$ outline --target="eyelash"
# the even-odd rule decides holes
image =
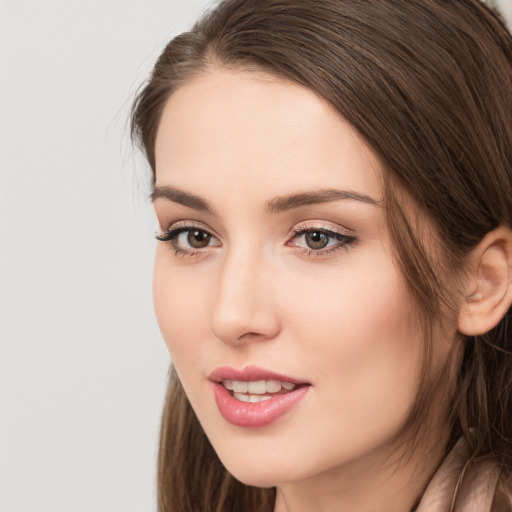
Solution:
[[[324,227],[301,225],[293,230],[286,245],[297,249],[301,255],[309,257],[327,257],[342,251],[347,251],[358,241],[354,236],[338,232]],[[185,258],[195,257],[201,255],[202,249],[193,250],[184,248],[179,245],[177,241],[180,234],[189,232],[193,230],[199,231],[214,238],[216,238],[212,233],[200,225],[188,224],[177,224],[165,231],[156,235],[156,239],[163,242],[169,242],[176,256]],[[328,248],[315,249],[293,245],[290,242],[308,234],[309,233],[319,233],[325,235],[330,239],[327,245]],[[332,239],[336,239],[338,243],[328,246]]]
[[[198,256],[201,250],[193,250],[185,249],[178,244],[177,240],[180,234],[189,232],[193,230],[199,231],[207,234],[215,238],[213,234],[204,227],[200,225],[188,224],[181,224],[181,223],[170,227],[168,230],[156,235],[156,240],[164,242],[169,242],[174,251],[175,255],[179,257],[191,257]]]
[[[342,251],[348,251],[358,240],[352,235],[345,234],[328,228],[308,225],[301,225],[293,230],[290,237],[290,241],[299,239],[300,237],[310,233],[319,233],[325,235],[331,239],[335,239],[339,242],[325,249],[313,249],[305,247],[299,247],[292,245],[291,246],[297,248],[301,254],[310,257],[327,257]],[[286,245],[290,245],[288,241]]]

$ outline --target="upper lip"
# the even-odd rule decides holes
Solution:
[[[307,381],[284,375],[252,365],[250,365],[240,369],[228,366],[219,367],[212,371],[208,377],[208,379],[214,382],[220,382],[224,380],[248,381],[269,380],[274,380],[282,382],[289,382],[295,384],[310,384]]]

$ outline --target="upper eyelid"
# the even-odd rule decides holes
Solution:
[[[321,221],[306,221],[296,224],[290,231],[290,235],[295,235],[301,232],[308,231],[316,230],[334,233],[346,236],[355,236],[354,230],[347,227],[343,227],[338,225],[336,227]]]
[[[162,225],[160,223],[160,228],[162,232],[169,233],[169,232],[181,229],[184,230],[196,228],[204,231],[208,233],[217,238],[220,238],[215,231],[205,224],[199,221],[188,221],[177,221],[170,223],[167,227],[163,228],[161,227]]]

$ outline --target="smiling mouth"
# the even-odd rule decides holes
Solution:
[[[241,369],[226,366],[218,368],[211,373],[208,378],[211,382],[212,389],[216,404],[221,414],[227,422],[239,427],[258,428],[269,426],[297,406],[306,395],[312,386],[309,382],[303,381],[251,365]]]
[[[296,389],[299,385],[289,382],[284,382],[276,380],[263,380],[251,381],[229,380],[222,380],[221,384],[230,392],[231,396],[237,400],[248,403],[256,403],[264,401],[280,395],[286,394]]]

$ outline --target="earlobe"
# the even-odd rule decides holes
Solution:
[[[484,334],[496,326],[510,308],[512,301],[512,231],[504,227],[500,227],[487,234],[473,251],[470,257],[470,265],[466,280],[466,295],[465,300],[460,309],[458,320],[458,329],[463,334],[473,336]]]

